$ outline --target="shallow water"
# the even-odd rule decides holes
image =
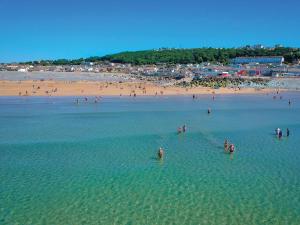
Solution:
[[[0,97],[0,224],[300,224],[300,137],[300,94],[283,94],[283,99],[273,100],[271,95],[242,96],[217,96],[215,102],[207,95],[194,100],[190,97],[143,97],[133,98],[104,97],[100,104],[94,104],[91,98],[87,104],[81,99],[79,105],[74,104],[74,97],[32,97],[26,98]],[[291,137],[280,140],[276,139],[273,134],[276,127],[291,130]],[[225,137],[236,145],[236,152],[231,156],[223,152],[223,144]],[[161,146],[165,149],[166,155],[163,161],[156,160],[156,150]],[[177,127],[186,123],[188,128],[187,134],[176,135]],[[292,98],[292,105],[288,107],[287,100]],[[212,108],[211,115],[206,113],[208,107]]]

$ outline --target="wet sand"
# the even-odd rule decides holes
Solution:
[[[172,86],[164,86],[146,81],[134,82],[116,82],[82,81],[64,81],[44,80],[46,81],[34,80],[18,81],[2,80],[0,83],[0,96],[94,96],[99,95],[124,96],[128,96],[136,94],[136,96],[145,95],[182,95],[205,94],[235,94],[233,93],[242,94],[265,93],[274,92],[274,89],[266,89],[244,88],[239,89],[235,88],[222,88],[218,89],[199,87],[188,88]]]

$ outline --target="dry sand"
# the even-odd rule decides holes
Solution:
[[[226,88],[215,89],[202,87],[188,88],[169,86],[165,87],[149,82],[127,82],[123,83],[115,82],[80,81],[58,81],[48,80],[42,81],[38,80],[14,81],[2,80],[0,83],[0,96],[77,96],[96,96],[103,95],[120,96],[118,95],[127,96],[137,94],[137,96],[144,95],[181,95],[204,94],[232,94],[236,93],[245,94],[262,93],[273,92],[275,89],[262,89],[258,90],[253,88],[244,88],[240,89]]]

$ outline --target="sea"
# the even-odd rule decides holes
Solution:
[[[0,224],[41,224],[45,225],[66,224],[181,224],[244,224],[300,225],[300,93],[289,93],[276,94],[276,99],[270,94],[242,95],[217,95],[214,100],[210,95],[199,96],[195,99],[190,96],[122,97],[102,97],[98,104],[94,102],[94,97],[88,97],[87,101],[81,97],[0,97]],[[224,139],[235,145],[235,152],[231,154],[224,152]],[[160,161],[157,157],[157,151],[161,146],[166,154]],[[283,137],[279,140],[274,133],[277,128],[283,129]],[[178,134],[176,130],[184,125],[188,128],[186,132]],[[290,137],[285,136],[287,127],[290,131]],[[212,113],[206,113],[209,107]]]

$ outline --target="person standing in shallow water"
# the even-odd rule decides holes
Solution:
[[[158,151],[158,157],[159,159],[163,159],[164,153],[164,151],[161,146]]]
[[[207,113],[210,114],[211,113],[211,109],[209,107]]]
[[[227,138],[224,142],[224,149],[226,153],[228,150],[229,144]]]
[[[290,133],[289,129],[287,128],[286,132],[286,136],[289,137]]]
[[[230,144],[229,148],[229,152],[232,154],[233,152],[234,154],[235,148],[234,144]]]
[[[182,131],[185,132],[186,132],[186,130],[187,128],[185,124],[184,124],[182,128]]]
[[[280,130],[278,136],[280,140],[282,137],[282,131]]]
[[[182,128],[180,127],[178,127],[177,132],[178,134],[182,133]]]

